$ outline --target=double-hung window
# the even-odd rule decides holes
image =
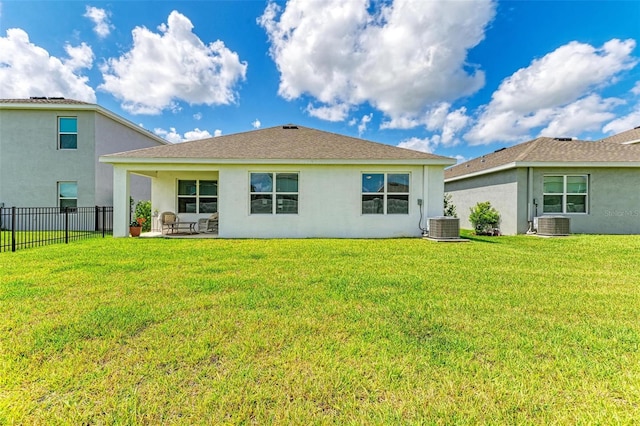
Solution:
[[[217,201],[218,197],[217,190],[217,181],[211,180],[178,180],[178,194],[177,198],[178,204],[178,213],[213,213],[217,212]]]
[[[77,129],[77,117],[58,117],[58,148],[61,149],[73,150],[77,149],[77,140],[78,136]]]
[[[362,214],[409,214],[409,187],[410,175],[407,173],[362,173]]]
[[[75,209],[77,206],[78,193],[77,186],[77,182],[58,182],[58,205],[61,210],[68,208]]]
[[[298,185],[299,177],[298,173],[284,172],[258,172],[250,174],[250,210],[251,214],[298,214]]]
[[[544,176],[543,195],[543,213],[587,213],[588,199],[588,175],[550,175]]]

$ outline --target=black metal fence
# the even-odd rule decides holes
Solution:
[[[0,207],[0,252],[58,243],[68,243],[76,240],[111,235],[113,228],[113,207],[96,207],[77,207],[73,208],[49,207]]]

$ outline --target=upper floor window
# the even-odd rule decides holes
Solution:
[[[58,117],[58,145],[59,149],[77,149],[77,117]]]
[[[78,191],[77,188],[77,182],[58,182],[58,205],[61,209],[68,208],[76,208],[77,206]]]
[[[588,189],[588,175],[562,175],[560,176],[544,176],[543,195],[543,213],[587,213]]]
[[[178,213],[217,213],[217,200],[218,196],[217,191],[218,182],[213,180],[178,180]]]
[[[298,181],[299,177],[298,173],[290,173],[250,173],[250,210],[251,214],[298,214]]]
[[[409,214],[409,173],[362,173],[362,214]]]

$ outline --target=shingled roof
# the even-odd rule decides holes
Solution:
[[[640,126],[633,129],[602,139],[598,142],[604,142],[624,144],[629,144],[640,143]]]
[[[81,101],[71,99],[67,99],[63,97],[32,97],[28,99],[0,99],[0,104],[10,104],[14,105],[19,104],[27,104],[31,105],[36,104],[43,104],[84,105],[94,105],[89,103]]]
[[[495,169],[505,168],[524,167],[536,164],[550,165],[550,163],[573,163],[577,165],[589,163],[622,163],[640,163],[640,145],[625,145],[608,142],[596,142],[539,137],[539,138],[511,147],[498,150],[494,152],[451,167],[445,170],[445,180],[463,178],[468,175],[487,173]]]
[[[102,157],[105,162],[119,162],[119,160],[184,159],[238,160],[243,162],[253,160],[415,160],[422,163],[448,165],[452,164],[456,161],[450,158],[392,146],[310,128],[290,124],[280,126],[158,147],[149,148],[113,154]]]

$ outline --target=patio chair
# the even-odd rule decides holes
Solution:
[[[174,213],[169,211],[161,213],[160,218],[161,229],[161,233],[164,234],[165,229],[174,231],[175,230],[174,226],[179,220],[178,216]]]
[[[198,224],[198,232],[203,233],[211,233],[218,234],[218,217],[219,219],[218,213],[214,213],[208,218],[199,219]]]

